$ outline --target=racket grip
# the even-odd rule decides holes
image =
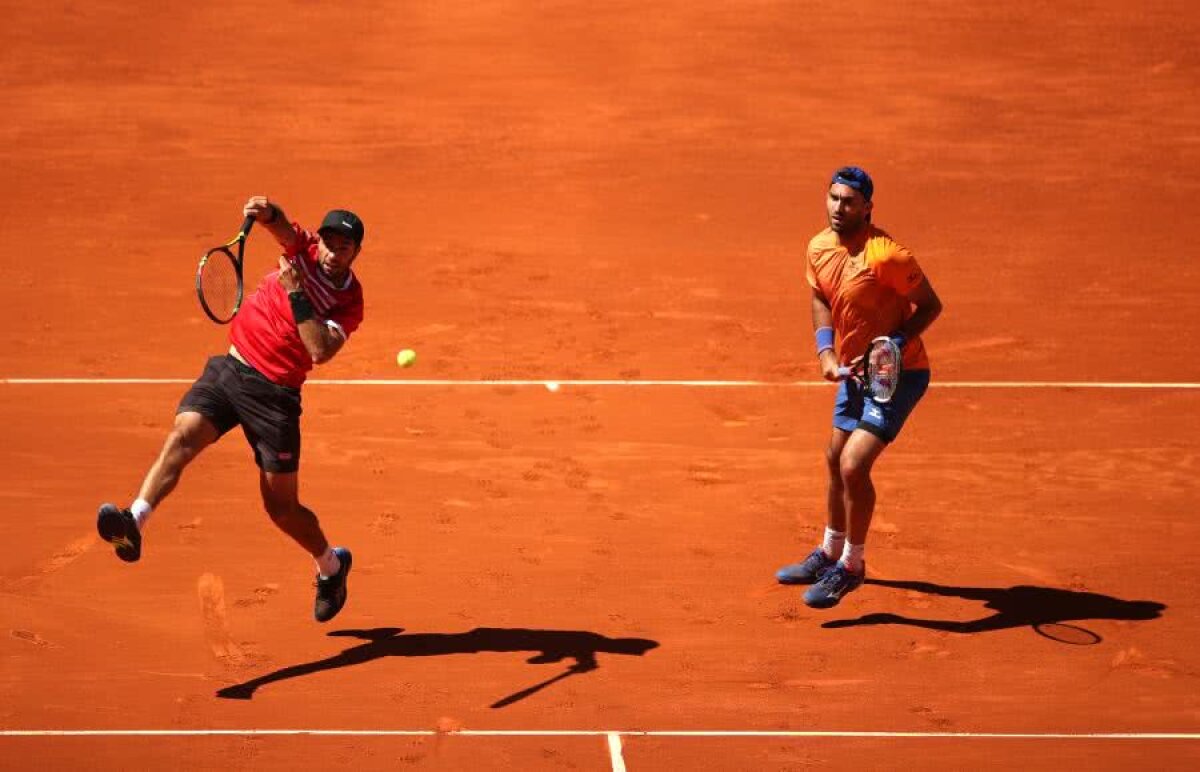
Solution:
[[[244,220],[240,232],[240,237],[243,239],[248,236],[251,229],[255,222],[255,217],[252,215],[248,215]]]
[[[853,370],[849,367],[842,366],[837,368],[837,373],[840,379],[848,379],[851,375],[852,371]]]

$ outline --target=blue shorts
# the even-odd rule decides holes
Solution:
[[[850,433],[856,429],[868,431],[889,444],[896,438],[909,415],[924,394],[930,382],[930,370],[902,371],[898,388],[889,402],[881,404],[869,399],[865,399],[862,387],[852,380],[842,381],[838,389],[833,416],[833,427]]]

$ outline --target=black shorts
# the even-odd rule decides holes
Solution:
[[[239,424],[253,450],[257,465],[266,472],[289,473],[298,470],[301,442],[300,430],[301,398],[299,389],[278,385],[251,367],[229,355],[211,357],[201,375],[181,400],[176,413],[197,412],[211,421],[221,436]]]

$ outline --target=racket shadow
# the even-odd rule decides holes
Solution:
[[[366,641],[324,659],[288,666],[247,681],[220,689],[216,696],[227,699],[251,699],[257,690],[267,685],[320,672],[359,665],[389,657],[422,657],[488,653],[527,652],[531,654],[526,661],[531,664],[548,664],[570,661],[566,671],[496,701],[489,707],[502,708],[526,698],[567,677],[599,669],[597,654],[640,656],[660,645],[657,641],[638,638],[610,638],[590,631],[550,630],[515,628],[478,628],[464,633],[421,633],[405,634],[401,627],[370,628],[332,631],[328,636],[360,639]]]
[[[1146,600],[1126,600],[1103,594],[1039,586],[1021,585],[1003,588],[951,586],[919,581],[905,581],[868,578],[865,583],[882,587],[982,602],[984,608],[995,612],[988,616],[966,621],[913,618],[886,612],[870,613],[858,618],[825,622],[822,627],[832,629],[879,625],[903,625],[963,634],[975,634],[1028,626],[1040,635],[1059,642],[1077,645],[1091,645],[1104,640],[1098,633],[1072,623],[1102,620],[1146,621],[1159,618],[1168,606],[1162,603]],[[1073,637],[1062,636],[1052,633],[1056,626],[1078,632]]]

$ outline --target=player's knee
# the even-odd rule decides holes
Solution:
[[[868,482],[870,477],[870,464],[865,463],[858,459],[844,457],[840,461],[838,468],[839,476],[845,486],[854,486]]]
[[[840,453],[831,446],[826,448],[825,453],[825,459],[832,478],[836,478],[840,477],[840,470],[841,462]]]
[[[203,449],[204,445],[197,432],[186,426],[177,425],[169,432],[167,443],[172,453],[186,462],[191,460]]]
[[[183,457],[185,461],[189,461],[215,440],[219,435],[215,428],[206,418],[195,413],[184,412],[177,415],[176,419],[168,436],[167,444],[170,449]]]

